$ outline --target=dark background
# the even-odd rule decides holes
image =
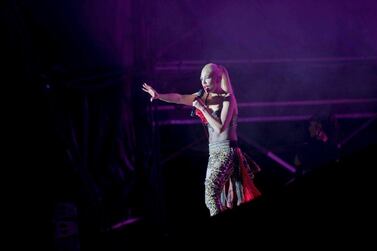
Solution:
[[[161,1],[134,0],[86,1],[24,1],[1,2],[3,64],[2,73],[3,92],[3,97],[9,116],[5,121],[10,130],[6,132],[10,163],[6,165],[11,174],[10,211],[15,213],[15,222],[31,221],[26,231],[20,229],[22,224],[11,224],[19,238],[31,237],[32,241],[52,250],[90,250],[95,247],[107,250],[122,250],[140,238],[165,243],[188,236],[185,230],[192,226],[198,230],[224,228],[230,221],[237,225],[238,219],[251,220],[257,211],[261,215],[255,225],[262,228],[263,223],[290,225],[288,220],[306,222],[311,227],[320,223],[310,220],[310,215],[329,216],[324,209],[313,205],[327,205],[334,210],[341,209],[350,215],[358,215],[353,210],[365,207],[372,199],[365,195],[370,193],[369,173],[375,162],[377,95],[377,3],[371,0],[320,1],[276,1]],[[262,169],[255,181],[267,199],[234,210],[218,220],[209,220],[204,203],[204,180],[207,155],[207,145],[203,128],[197,120],[189,117],[189,109],[157,102],[150,103],[148,95],[141,91],[141,84],[146,81],[162,92],[192,93],[198,90],[201,66],[209,62],[221,63],[228,68],[240,108],[239,131],[241,148],[261,165]],[[299,184],[297,190],[287,186],[295,175],[267,155],[270,151],[292,166],[295,153],[306,141],[308,118],[317,113],[335,115],[338,122],[337,139],[340,144],[341,162],[337,167],[322,168],[318,175]],[[59,236],[60,222],[70,222],[76,227],[64,237]],[[287,213],[284,223],[269,214],[273,207]],[[364,220],[355,216],[351,222],[359,223]],[[295,207],[302,207],[298,217],[294,212]],[[281,232],[271,231],[271,236],[279,236]],[[333,228],[346,229],[334,223]],[[136,220],[131,224],[123,224],[128,220]],[[340,223],[344,219],[335,217]]]

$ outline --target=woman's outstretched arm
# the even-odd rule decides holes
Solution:
[[[149,85],[145,83],[144,82],[142,89],[142,90],[146,92],[152,97],[150,99],[151,103],[154,99],[158,99],[166,102],[186,105],[191,107],[194,100],[197,95],[196,93],[187,95],[184,95],[176,93],[167,93],[161,94],[157,92],[154,88]]]

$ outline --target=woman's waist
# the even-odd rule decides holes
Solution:
[[[208,130],[208,133],[209,143],[212,143],[224,141],[226,140],[237,141],[237,134],[236,130],[232,130],[228,128],[223,131],[219,133],[218,133],[213,130]]]
[[[238,147],[238,143],[237,140],[227,139],[226,140],[222,140],[210,142],[209,144],[209,148],[210,152],[213,151],[220,149],[233,148]]]

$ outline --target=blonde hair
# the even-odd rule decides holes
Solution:
[[[212,63],[211,63],[204,65],[203,69],[210,70],[215,74],[217,78],[221,78],[221,89],[225,92],[231,95],[235,102],[235,108],[236,113],[238,113],[238,109],[237,102],[235,96],[230,79],[229,74],[227,70],[224,66]]]

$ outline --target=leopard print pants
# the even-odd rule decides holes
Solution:
[[[205,184],[205,203],[210,212],[211,216],[215,215],[219,213],[224,209],[221,203],[221,193],[225,183],[229,178],[233,171],[234,165],[235,149],[231,147],[229,141],[223,141],[209,144],[209,157],[206,175]]]

